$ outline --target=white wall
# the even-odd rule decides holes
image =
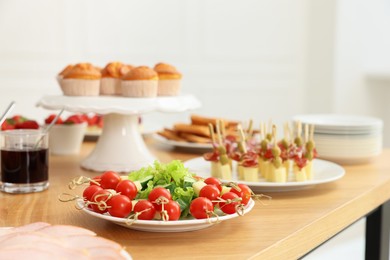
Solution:
[[[184,75],[183,92],[195,94],[204,104],[196,113],[242,119],[266,120],[270,118],[281,122],[289,119],[292,115],[305,112],[305,74],[307,27],[307,1],[267,0],[249,0],[241,1],[207,0],[130,1],[122,0],[104,1],[57,1],[41,0],[35,1],[1,0],[0,8],[0,107],[4,108],[12,99],[18,102],[15,112],[38,118],[49,113],[33,106],[42,95],[56,95],[61,94],[54,77],[66,64],[87,61],[102,66],[111,61],[118,60],[136,65],[152,65],[160,61],[175,64]],[[159,117],[151,115],[155,120],[165,119],[162,125],[177,119],[188,120],[188,113]]]
[[[89,1],[63,0],[59,1],[39,0],[32,1],[18,0],[0,0],[0,110],[5,108],[12,99],[18,101],[14,112],[41,120],[50,112],[34,106],[43,95],[61,95],[60,90],[54,77],[66,64],[87,61],[103,67],[107,62],[117,60],[136,65],[152,65],[160,61],[172,63],[184,74],[183,91],[197,96],[204,104],[196,113],[240,119],[254,119],[256,123],[272,118],[276,123],[288,120],[292,115],[303,113],[325,113],[332,112],[371,115],[383,118],[386,126],[390,119],[389,96],[390,46],[390,3],[385,0],[314,0],[289,1],[285,0],[246,0],[242,1],[224,0],[172,0],[162,1],[152,0],[140,1],[114,0],[109,2],[101,0]],[[145,117],[158,125],[169,125],[174,121],[181,120],[186,121],[192,112],[160,115],[153,113]],[[384,143],[390,147],[390,135],[386,134]],[[385,76],[385,80],[375,77],[378,73]]]

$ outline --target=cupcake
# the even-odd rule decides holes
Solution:
[[[163,63],[159,63],[155,65],[154,69],[158,74],[159,79],[158,84],[158,96],[174,96],[179,95],[181,87],[181,80],[182,76],[181,73],[177,71],[175,67],[171,65]]]
[[[75,65],[69,64],[71,65],[67,65],[63,70],[58,73],[57,78],[56,76],[57,81],[61,88],[62,90],[62,82],[63,76],[69,72],[73,67]]]
[[[61,81],[61,85],[64,95],[71,96],[98,96],[100,92],[100,82],[101,74],[99,70],[90,63],[79,63],[74,66],[64,75]]]
[[[111,62],[106,65],[101,71],[102,75],[100,87],[100,94],[105,95],[121,95],[122,91],[121,90],[121,78],[131,70],[134,67],[130,65],[126,65],[119,62]]]
[[[122,78],[121,85],[122,95],[129,97],[157,97],[158,81],[158,74],[152,69],[146,66],[140,66],[131,70]]]

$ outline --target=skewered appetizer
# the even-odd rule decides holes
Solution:
[[[226,148],[222,141],[221,134],[218,126],[217,129],[217,135],[218,143],[216,142],[212,126],[209,125],[210,132],[211,138],[213,141],[213,152],[208,153],[204,154],[204,159],[211,162],[211,176],[222,179],[227,180],[232,180],[232,170],[229,157],[227,153]]]

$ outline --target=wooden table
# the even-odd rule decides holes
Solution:
[[[331,183],[318,185],[311,189],[278,193],[266,193],[274,198],[265,205],[257,201],[253,210],[244,216],[220,223],[206,229],[191,232],[177,233],[151,233],[131,230],[88,215],[76,209],[73,202],[63,203],[58,200],[58,195],[64,192],[69,192],[67,185],[72,178],[82,175],[92,177],[99,173],[80,169],[80,162],[94,148],[95,142],[85,142],[80,155],[50,157],[50,189],[40,193],[15,195],[0,193],[0,227],[17,226],[37,221],[43,221],[53,224],[68,224],[80,226],[94,231],[99,235],[119,242],[136,259],[247,259],[251,258],[270,259],[295,259],[301,257],[351,224],[372,212],[367,222],[374,239],[380,237],[379,230],[389,227],[377,225],[385,213],[383,207],[390,197],[390,149],[385,149],[382,155],[369,164],[352,166],[345,166],[346,174],[342,179]],[[163,162],[168,162],[173,159],[187,160],[201,155],[187,153],[164,146],[147,139],[147,143],[155,155]],[[386,249],[373,246],[371,254]]]

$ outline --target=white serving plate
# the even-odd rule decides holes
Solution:
[[[222,215],[218,217],[212,217],[208,219],[193,219],[172,221],[152,220],[136,220],[130,223],[129,225],[129,221],[124,218],[113,217],[107,214],[100,214],[93,211],[85,207],[82,200],[79,200],[76,202],[78,207],[82,208],[83,211],[91,216],[109,221],[127,228],[141,231],[154,232],[182,232],[193,231],[202,229],[210,227],[214,225],[233,218],[239,217],[238,213],[227,215]],[[244,214],[246,214],[253,209],[255,202],[251,199],[244,209]]]
[[[239,180],[237,178],[237,174],[235,170],[233,170],[233,180],[222,180],[223,182],[227,182],[232,181],[245,184],[251,188],[253,192],[282,192],[287,191],[300,190],[310,188],[315,186],[315,185],[332,182],[337,180],[344,176],[345,172],[344,168],[337,164],[332,162],[319,159],[315,159],[313,162],[313,178],[314,179],[302,182],[297,182],[290,179],[284,183],[269,182],[262,179],[258,182],[250,182]],[[184,165],[189,168],[190,171],[195,173],[200,176],[206,178],[211,176],[210,173],[211,171],[210,162],[206,161],[203,157],[198,157],[184,162]],[[236,164],[237,163],[233,162],[233,169],[236,169]]]
[[[293,117],[293,121],[299,121],[305,124],[311,124],[315,125],[315,131],[324,133],[329,131],[333,133],[354,133],[367,133],[381,129],[383,125],[383,121],[377,118],[366,116],[351,115],[335,114],[307,114],[305,115],[297,115]]]
[[[212,144],[204,143],[196,143],[186,142],[182,142],[171,140],[169,140],[157,134],[153,134],[152,137],[159,142],[170,146],[182,148],[190,150],[212,150]]]

